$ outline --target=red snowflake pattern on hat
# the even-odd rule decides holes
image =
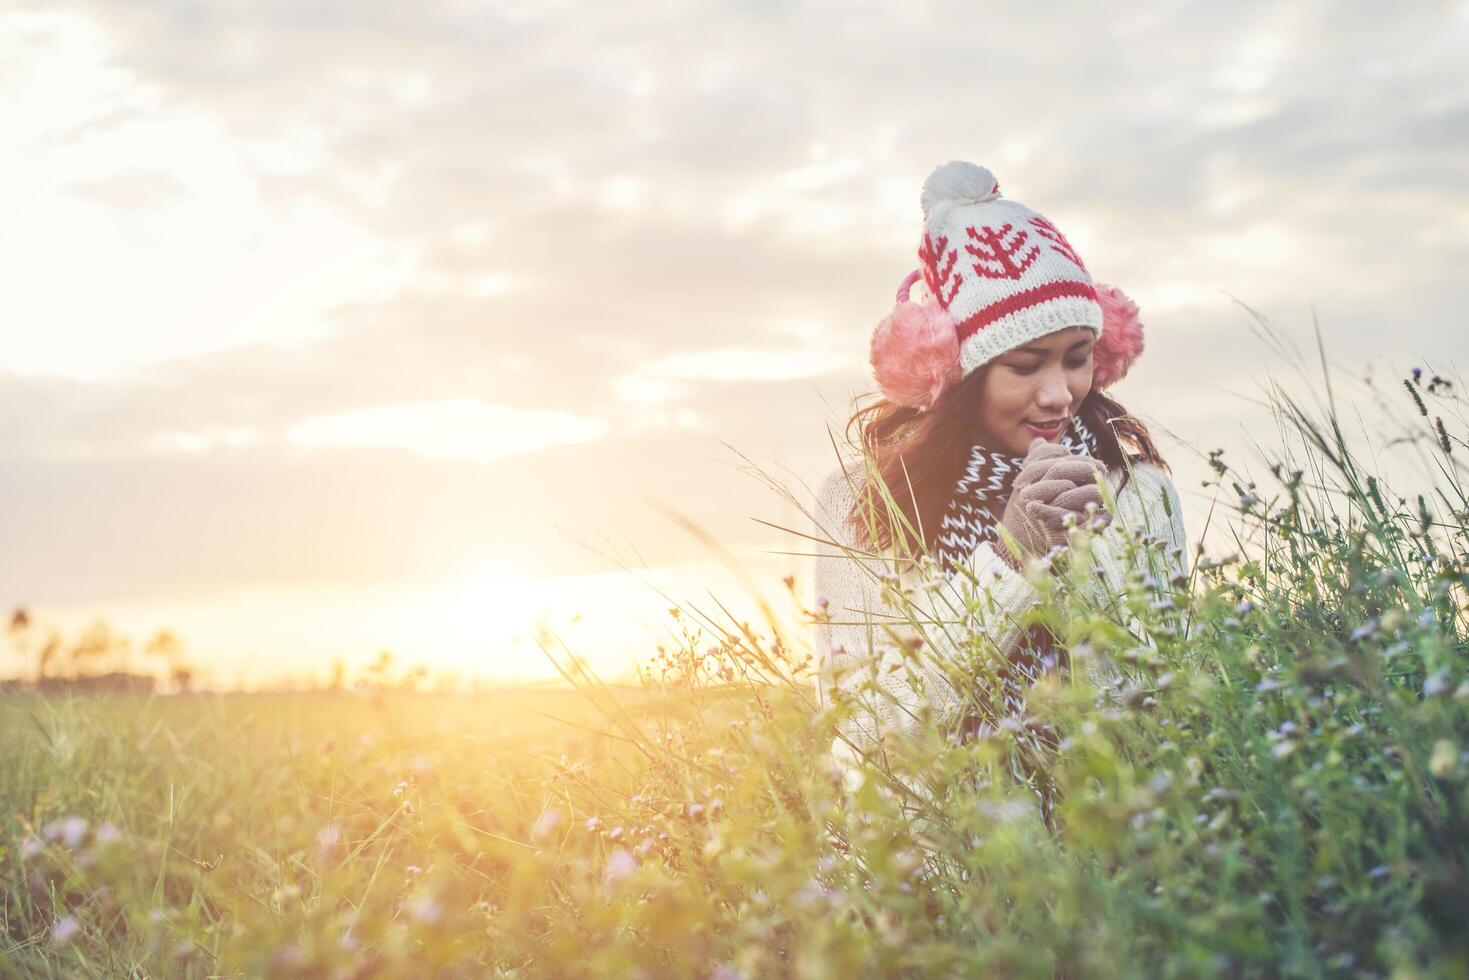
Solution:
[[[1083,261],[1064,235],[1052,222],[1040,215],[1035,215],[1029,219],[1030,223],[1041,236],[1049,240],[1053,249],[1064,256],[1084,272],[1088,271]]]
[[[982,231],[976,231],[974,226],[967,227],[965,232],[979,244],[966,244],[964,249],[977,259],[973,264],[975,272],[987,278],[1018,280],[1039,255],[1039,247],[1033,244],[1026,250],[1025,245],[1029,235],[1025,230],[1016,230],[1008,243],[1005,238],[1014,230],[1012,223],[1006,223],[997,229],[987,225],[982,226]]]
[[[957,260],[957,249],[948,249],[948,236],[941,236],[935,239],[925,233],[917,254],[923,266],[925,285],[946,309],[956,295],[963,280],[963,275],[953,270]],[[944,262],[941,270],[940,261]]]

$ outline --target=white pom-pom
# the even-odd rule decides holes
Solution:
[[[957,204],[982,203],[999,197],[998,184],[990,169],[965,161],[951,161],[935,168],[924,183],[921,195],[921,204],[926,221],[939,207]]]

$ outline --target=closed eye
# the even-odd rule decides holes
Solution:
[[[1085,366],[1090,356],[1089,355],[1076,361],[1068,361],[1064,363],[1067,368],[1074,369],[1079,369]],[[1033,373],[1038,369],[1039,365],[1029,366],[1031,367],[1012,366],[1012,370],[1021,375],[1028,375]]]

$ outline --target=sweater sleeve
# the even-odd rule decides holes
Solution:
[[[936,571],[895,580],[908,596],[911,612],[904,614],[884,591],[884,576],[891,578],[892,562],[855,547],[846,517],[853,507],[859,473],[838,469],[823,482],[817,505],[815,593],[828,618],[816,626],[820,694],[824,704],[839,690],[856,703],[856,710],[844,723],[840,733],[855,744],[878,742],[886,729],[913,736],[926,730],[925,716],[935,711],[947,719],[962,706],[943,665],[954,661],[975,631],[988,636],[1000,657],[1007,656],[1024,633],[1018,616],[1041,598],[1034,586],[999,556],[989,541],[981,542],[969,559],[969,571],[944,576]],[[1114,520],[1092,540],[1093,575],[1082,578],[1093,607],[1114,615],[1141,644],[1157,645],[1122,601],[1134,575],[1156,599],[1163,599],[1188,577],[1187,538],[1177,489],[1164,470],[1151,464],[1134,464],[1124,489],[1122,469],[1109,470],[1106,479],[1115,504]],[[1098,654],[1087,660],[1088,679],[1104,689],[1121,677],[1113,661]],[[1140,544],[1129,555],[1121,528],[1131,528]],[[909,644],[922,638],[916,650]]]
[[[1106,480],[1115,498],[1114,521],[1092,538],[1093,575],[1086,579],[1085,598],[1096,609],[1113,615],[1140,644],[1156,647],[1156,642],[1124,603],[1130,577],[1141,582],[1153,602],[1163,601],[1187,581],[1189,571],[1187,538],[1178,491],[1165,471],[1150,463],[1133,464],[1127,486],[1118,492],[1124,471],[1110,470]],[[1092,682],[1103,685],[1118,678],[1116,665],[1095,657],[1089,664]],[[1122,528],[1132,530],[1138,542],[1130,557]]]
[[[838,470],[824,481],[818,502],[815,586],[818,608],[824,600],[827,620],[816,625],[816,641],[823,703],[839,690],[854,702],[856,710],[843,723],[839,732],[853,743],[877,743],[888,730],[915,737],[928,730],[924,717],[936,712],[946,720],[960,707],[960,698],[949,681],[945,665],[953,663],[975,632],[987,635],[1004,657],[1024,633],[1017,616],[1040,599],[1035,587],[1001,558],[987,541],[970,556],[969,570],[943,575],[935,566],[892,579],[892,561],[855,547],[846,516],[851,511],[860,474]],[[884,595],[884,575],[907,594],[909,610],[904,612],[890,592]]]

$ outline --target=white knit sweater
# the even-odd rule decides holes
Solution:
[[[909,594],[918,627],[882,595],[881,575],[891,574],[893,564],[856,547],[844,519],[862,482],[859,461],[831,471],[818,493],[815,533],[819,539],[814,588],[818,602],[824,597],[830,622],[816,624],[816,641],[823,703],[837,687],[858,696],[861,709],[843,727],[843,736],[857,743],[878,741],[890,729],[913,737],[926,729],[921,715],[934,712],[949,721],[961,701],[935,658],[957,659],[966,631],[983,630],[995,644],[1001,657],[1007,654],[1024,633],[1017,616],[1041,598],[1035,586],[1001,558],[988,541],[982,541],[969,560],[978,586],[959,570],[946,577],[932,565],[923,579],[915,568],[901,573],[898,586],[914,586]],[[1181,586],[1173,577],[1188,575],[1187,542],[1178,493],[1167,473],[1153,464],[1136,463],[1124,491],[1118,492],[1124,470],[1110,467],[1105,479],[1116,501],[1115,519],[1092,539],[1094,592],[1084,597],[1097,609],[1111,609],[1141,643],[1156,645],[1117,598],[1125,594],[1128,573],[1134,568],[1158,599]],[[1090,680],[1103,687],[1119,678],[1116,666],[1099,653],[1085,659]],[[1131,562],[1124,550],[1121,527],[1134,528],[1141,543],[1161,538],[1163,549],[1138,547]],[[906,667],[897,642],[922,636],[913,670]],[[860,693],[876,666],[876,692]]]

